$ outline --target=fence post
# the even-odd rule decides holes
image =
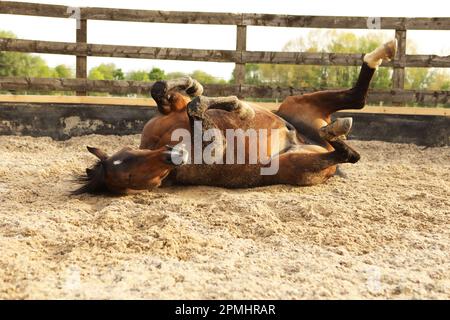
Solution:
[[[396,55],[394,61],[394,65],[400,63],[401,66],[394,66],[392,82],[392,86],[394,90],[398,89],[403,90],[404,88],[405,74],[405,68],[404,66],[406,58],[406,30],[396,30],[395,35],[398,44],[397,49]],[[393,104],[401,104],[401,99],[396,99],[394,95]]]
[[[77,56],[76,59],[76,78],[79,79],[86,79],[87,77],[87,56]],[[87,43],[87,20],[85,19],[81,19],[80,21],[79,28],[77,28],[76,33],[76,42],[79,43]],[[78,96],[86,96],[87,91],[83,90],[84,91],[77,91],[76,94]]]
[[[247,27],[244,25],[238,25],[237,27],[236,46],[236,51],[237,51],[240,58],[240,61],[242,61],[242,51],[246,51],[246,45]],[[245,63],[240,62],[235,64],[235,81],[239,86],[240,87],[245,83]],[[240,89],[238,90],[241,91]]]

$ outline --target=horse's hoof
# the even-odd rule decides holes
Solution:
[[[202,114],[202,104],[203,102],[200,95],[200,97],[196,97],[190,101],[187,105],[187,111],[190,116],[201,116]]]
[[[384,46],[385,53],[385,57],[383,57],[383,59],[388,61],[392,60],[395,56],[397,49],[397,39],[394,39],[390,41],[385,43]]]
[[[326,140],[331,141],[338,140],[336,139],[341,139],[347,135],[350,131],[352,127],[353,118],[349,117],[344,117],[346,118],[338,118],[328,125],[323,127],[319,129],[319,135]]]
[[[376,49],[369,53],[365,55],[363,60],[368,64],[370,68],[374,68],[374,69],[378,68],[381,64],[383,60],[388,60],[386,61],[392,60],[395,56],[397,48],[397,41],[398,40],[394,39],[390,41],[376,48]]]
[[[192,80],[192,84],[186,90],[186,92],[189,96],[194,97],[201,96],[203,93],[203,87],[197,80],[193,79]]]
[[[255,114],[255,112],[252,107],[245,103],[241,101],[240,101],[237,109],[239,116],[241,120],[249,120],[254,118]]]

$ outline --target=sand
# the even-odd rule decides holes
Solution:
[[[417,298],[450,299],[450,148],[424,148],[413,145],[378,142],[349,141],[363,156],[357,165],[342,165],[347,178],[335,177],[325,184],[312,187],[274,186],[251,189],[230,190],[210,187],[171,187],[123,197],[89,196],[69,196],[68,192],[76,186],[70,181],[75,173],[80,173],[95,160],[85,149],[84,145],[101,146],[110,152],[126,145],[138,145],[139,135],[121,137],[92,135],[59,142],[46,138],[0,136],[0,299],[92,298],[233,299],[344,299]]]

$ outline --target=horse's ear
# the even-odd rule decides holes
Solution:
[[[101,150],[97,148],[87,146],[88,151],[94,155],[102,161],[106,160],[108,157],[106,153]]]
[[[92,177],[95,173],[96,172],[92,169],[88,168],[86,168],[86,174],[88,177]]]

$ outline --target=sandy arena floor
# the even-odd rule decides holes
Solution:
[[[76,187],[70,180],[73,174],[81,172],[95,160],[85,149],[84,145],[101,146],[110,152],[126,145],[138,145],[139,135],[122,137],[110,136],[88,136],[57,143],[48,138],[0,137],[0,298],[146,298],[221,299],[386,298],[450,298],[450,148],[424,148],[413,145],[351,141],[363,155],[359,164],[342,166],[347,178],[335,177],[326,184],[312,187],[272,186],[253,189],[231,190],[207,187],[174,187],[125,197],[67,196],[68,191]]]

